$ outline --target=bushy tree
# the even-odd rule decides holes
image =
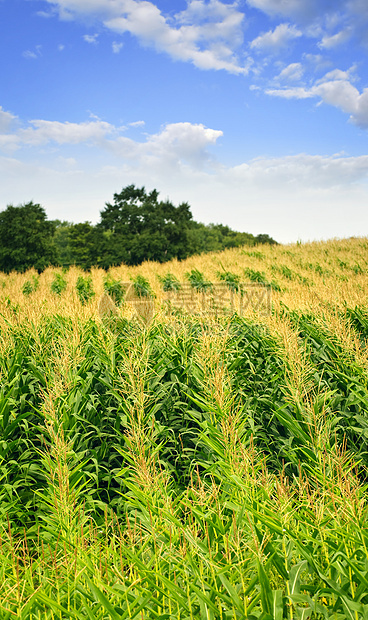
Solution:
[[[133,185],[128,185],[118,194],[114,194],[113,204],[106,203],[106,207],[101,213],[101,220],[97,227],[105,233],[102,255],[101,266],[106,268],[112,265],[118,265],[123,262],[129,265],[137,265],[146,260],[154,260],[160,262],[164,262],[175,257],[182,259],[188,257],[188,236],[189,228],[192,217],[189,205],[185,202],[176,207],[169,201],[159,201],[157,189],[147,193],[144,187],[138,188]]]
[[[54,241],[56,247],[57,259],[57,265],[64,267],[68,267],[74,264],[73,259],[71,252],[69,240],[69,235],[70,231],[74,224],[68,221],[52,220],[55,226]]]
[[[47,266],[56,263],[56,250],[53,238],[55,227],[54,222],[48,221],[44,208],[39,204],[34,204],[32,201],[26,204],[17,206],[9,205],[0,215],[0,270],[7,273],[14,270],[22,273],[33,266],[40,274]]]
[[[192,254],[214,251],[220,251],[225,249],[247,245],[251,246],[255,244],[255,238],[251,233],[239,232],[233,230],[228,226],[220,224],[215,224],[211,223],[207,225],[192,220],[189,236],[189,246]]]
[[[88,222],[74,224],[70,227],[69,234],[69,248],[73,264],[81,267],[87,270],[99,263],[99,252],[101,249],[101,242],[102,232],[95,226]]]

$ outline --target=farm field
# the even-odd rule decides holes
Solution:
[[[76,268],[0,276],[0,619],[74,619],[271,620],[342,619],[363,620],[368,618],[368,518],[367,510],[368,422],[368,237],[316,243],[239,248],[168,263],[111,268],[108,277],[112,298],[114,282],[149,282],[156,309],[153,320],[145,322],[134,315],[134,304],[121,302],[114,316],[102,317],[100,301],[106,288],[106,272],[92,268],[89,291],[80,281],[87,276]],[[235,290],[239,283],[264,286],[270,294],[270,312],[262,312],[249,303],[241,314],[169,311],[163,302],[165,282],[189,282],[194,269],[197,288],[219,282]]]

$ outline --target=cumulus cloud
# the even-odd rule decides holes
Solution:
[[[105,0],[45,0],[58,9],[61,19],[75,19],[93,16],[101,21],[105,27],[118,34],[130,33],[138,38],[143,45],[153,47],[158,51],[167,53],[174,59],[189,62],[201,69],[225,70],[235,74],[247,74],[251,63],[251,59],[240,62],[236,52],[243,41],[243,23],[246,15],[238,9],[237,1],[231,4],[217,0],[190,0],[186,9],[167,18],[154,3],[147,0],[117,0],[109,2]]]
[[[291,41],[303,35],[302,32],[292,25],[285,23],[278,25],[276,28],[260,35],[252,41],[249,46],[253,49],[264,51],[268,51],[276,53],[289,45]]]
[[[188,122],[181,122],[166,125],[160,132],[147,136],[145,142],[138,142],[122,135],[112,140],[105,140],[100,146],[122,159],[132,162],[137,162],[148,170],[164,169],[167,171],[173,169],[180,169],[184,164],[200,169],[206,164],[211,162],[211,157],[208,151],[208,147],[215,144],[219,137],[223,136],[222,131],[207,128],[201,124],[192,124]]]
[[[368,129],[368,87],[361,92],[351,83],[353,67],[350,71],[346,72],[337,69],[326,74],[322,79],[317,81],[311,88],[299,87],[295,87],[279,89],[269,89],[265,91],[269,95],[292,99],[320,98],[323,102],[333,106],[350,115],[351,122],[363,128]]]
[[[12,132],[8,130],[15,117],[11,113],[0,110],[0,148],[5,151],[19,149],[23,147],[29,148],[47,145],[71,146],[72,145],[89,144],[108,151],[118,157],[129,160],[145,160],[147,164],[165,160],[168,165],[178,165],[182,162],[186,162],[192,165],[202,165],[211,159],[207,148],[215,143],[222,135],[222,131],[212,129],[200,124],[194,124],[187,122],[183,122],[168,124],[155,134],[147,135],[144,142],[136,141],[122,135],[126,128],[115,126],[97,118],[87,122],[77,123],[41,120],[31,120],[26,127],[21,127]],[[129,123],[134,127],[144,126],[144,120]]]

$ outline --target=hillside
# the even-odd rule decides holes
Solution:
[[[107,321],[100,311],[106,273],[96,268],[91,271],[92,296],[82,305],[76,286],[82,271],[57,269],[0,276],[0,319],[1,325],[0,462],[2,481],[0,489],[0,618],[181,619],[274,619],[367,618],[368,601],[367,478],[368,453],[368,237],[303,244],[236,248],[163,264],[149,262],[136,267],[120,267],[109,270],[110,282],[130,283],[140,275],[152,286],[155,315],[145,322],[134,316],[138,301],[124,302]],[[163,278],[169,274],[189,287],[188,273],[203,273],[202,283],[243,284],[243,299],[249,290],[267,291],[269,304],[265,311],[251,303],[242,305],[242,313],[173,311],[164,304]],[[65,282],[64,292],[54,285]]]

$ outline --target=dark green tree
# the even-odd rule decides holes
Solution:
[[[255,244],[255,238],[251,233],[239,232],[233,230],[228,226],[220,224],[215,224],[211,223],[207,225],[192,220],[189,235],[189,246],[192,254],[198,254],[203,252],[220,251],[229,248],[237,247],[246,245],[251,246]]]
[[[35,204],[31,201],[27,204],[16,206],[9,205],[0,215],[0,271],[8,273],[13,270],[23,272],[32,267],[40,273],[48,266],[56,263],[56,250],[53,238],[55,227],[54,222],[48,221],[44,208],[39,204]]]
[[[82,223],[74,224],[70,227],[68,234],[69,242],[69,248],[72,264],[79,266],[88,271],[92,266],[96,266],[99,262],[99,254],[101,247],[101,241],[103,233],[89,222]]]
[[[114,265],[118,265],[123,262],[129,265],[137,265],[146,260],[154,260],[160,262],[164,262],[176,257],[180,259],[186,258],[189,254],[189,231],[192,215],[188,203],[183,203],[176,207],[169,201],[159,201],[157,189],[147,193],[144,187],[138,188],[133,185],[128,185],[118,194],[114,194],[114,200],[112,204],[106,202],[106,207],[101,213],[101,221],[97,226],[104,234],[104,239],[100,265],[105,268]]]
[[[73,260],[69,243],[69,233],[72,226],[73,228],[73,223],[66,221],[56,220],[52,220],[55,226],[54,241],[56,247],[57,259],[57,264],[63,267],[68,267],[73,264]]]
[[[255,243],[258,244],[263,244],[278,245],[278,242],[268,235],[269,234],[261,233],[263,234],[258,234],[255,238]]]

